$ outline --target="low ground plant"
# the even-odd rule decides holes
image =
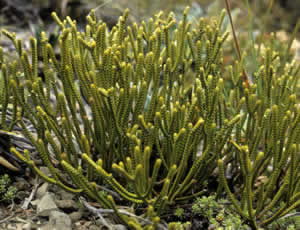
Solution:
[[[0,49],[1,75],[1,98],[2,128],[8,130],[12,127],[5,122],[7,104],[13,104],[12,121],[22,127],[23,132],[38,152],[43,164],[48,167],[51,176],[44,175],[36,165],[29,150],[22,151],[11,147],[11,152],[24,162],[46,181],[74,193],[80,194],[99,203],[103,209],[112,209],[119,221],[134,229],[155,229],[162,226],[162,217],[178,205],[190,202],[206,193],[216,193],[217,200],[225,196],[231,206],[231,219],[238,219],[240,226],[247,225],[254,229],[267,226],[300,206],[300,169],[299,165],[300,133],[300,110],[297,95],[299,88],[299,65],[282,58],[273,46],[274,36],[262,53],[253,76],[248,76],[245,69],[245,53],[231,66],[224,66],[222,48],[229,34],[221,29],[226,12],[222,12],[217,20],[208,21],[202,18],[195,25],[188,21],[187,16],[189,8],[185,9],[181,22],[176,21],[174,15],[160,12],[146,22],[127,24],[129,13],[127,9],[115,27],[108,31],[105,23],[97,19],[93,10],[87,17],[87,24],[84,31],[77,28],[77,22],[68,17],[61,21],[54,12],[53,17],[61,31],[59,38],[59,54],[48,41],[45,33],[41,33],[41,54],[35,37],[30,38],[30,51],[26,50],[14,33],[5,30],[1,32],[12,40],[19,58],[7,64]],[[219,223],[226,210],[215,213],[213,206],[209,218]],[[132,207],[129,214],[118,209],[118,204],[125,204]],[[36,132],[30,131],[24,120],[28,119]],[[229,76],[230,85],[225,84],[224,76]],[[209,186],[213,180],[217,187]],[[228,223],[221,221],[222,227]]]

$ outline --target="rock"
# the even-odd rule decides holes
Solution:
[[[76,211],[74,212],[73,212],[69,215],[73,223],[74,222],[79,221],[81,219],[83,215],[81,211]]]
[[[106,218],[102,218],[104,219],[99,218],[101,219],[96,220],[96,224],[98,228],[103,229],[101,228],[107,229],[107,228],[111,230],[126,230],[129,229],[125,226],[121,224],[113,224],[111,220],[112,219]]]
[[[40,166],[40,171],[45,175],[49,177],[51,177],[51,173],[47,167],[43,166],[41,168]]]
[[[80,230],[84,230],[99,229],[103,229],[101,228],[100,228],[94,224],[90,221],[83,222],[81,221],[79,222],[77,222],[74,224],[75,226],[74,230],[75,229]]]
[[[52,211],[50,214],[50,218],[49,222],[52,226],[58,230],[62,229],[67,230],[67,229],[71,229],[71,226],[72,222],[69,216],[66,214],[62,212],[56,211]]]
[[[16,229],[16,225],[14,224],[8,224],[7,226],[7,230],[15,230]]]
[[[96,225],[91,225],[89,228],[89,230],[98,230],[100,228]],[[101,229],[102,229],[102,228],[101,227]]]
[[[73,200],[56,200],[55,202],[56,204],[59,208],[64,210],[64,211],[68,210],[71,211],[78,210],[78,208],[79,208],[77,203]]]
[[[17,189],[18,191],[23,190],[27,190],[31,187],[30,185],[24,178],[20,177],[16,177],[16,183],[15,181],[14,185]]]
[[[72,200],[75,196],[75,195],[62,189],[57,192],[57,193],[60,197],[62,200]]]
[[[88,228],[87,228],[83,225],[79,224],[81,223],[76,223],[76,225],[74,229],[79,230],[88,230]]]
[[[25,223],[27,224],[22,224],[21,228],[19,229],[25,230],[29,230],[33,229],[32,226],[32,224],[30,223]]]
[[[83,226],[89,229],[93,224],[91,221],[86,221]]]
[[[38,204],[38,202],[39,204],[41,200],[39,199],[37,199],[30,202],[30,204],[34,207],[36,207]]]
[[[66,214],[62,212],[56,211],[51,211],[50,214],[49,218],[49,222],[47,224],[40,228],[42,230],[71,230],[72,228],[72,222],[69,216]]]
[[[37,189],[36,196],[37,199],[41,199],[46,193],[47,191],[48,193],[49,184],[46,182],[43,184]]]
[[[121,224],[115,224],[117,225],[113,225],[113,229],[116,230],[125,230],[129,229],[125,226]]]
[[[58,210],[57,205],[55,203],[51,194],[47,192],[41,199],[37,204],[37,215],[40,216],[50,216],[48,215],[52,212],[50,211],[54,211]]]
[[[40,199],[36,199],[30,202],[32,206],[33,205],[34,207],[37,206],[40,201]]]

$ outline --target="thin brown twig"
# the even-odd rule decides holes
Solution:
[[[3,223],[7,222],[7,221],[13,217],[14,217],[15,213],[14,211],[12,214],[8,216],[1,220],[0,219],[0,224]],[[12,202],[12,205],[9,211],[12,212],[13,208],[14,208],[15,204],[16,203]]]
[[[239,60],[241,61],[241,53],[238,41],[236,35],[234,26],[231,14],[231,10],[229,2],[229,0],[225,0],[226,7],[229,17],[232,30],[233,35],[236,48],[238,55]],[[244,68],[243,69],[243,75],[244,81],[246,85],[247,88],[249,88],[249,84],[248,77]]]
[[[103,220],[104,220],[102,214],[113,214],[115,211],[113,209],[109,209],[99,208],[98,209],[90,205],[84,198],[85,197],[80,197],[80,200],[85,207],[90,211],[95,214],[100,218]],[[153,222],[147,219],[140,216],[138,216],[123,209],[118,208],[119,213],[132,217],[133,217],[146,223],[147,224],[153,224]],[[161,224],[158,224],[159,229],[163,230],[167,230],[167,228]]]

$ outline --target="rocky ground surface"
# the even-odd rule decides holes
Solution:
[[[5,206],[2,204],[0,207],[0,230],[31,230],[35,229],[44,230],[68,230],[72,229],[85,230],[107,229],[112,230],[127,230],[126,226],[114,223],[110,215],[101,215],[91,212],[96,209],[97,205],[86,202],[82,199],[78,199],[75,195],[68,193],[56,186],[51,185],[36,178],[28,182],[28,181],[21,177],[17,177],[17,181],[12,185],[16,186],[18,191],[15,203]],[[46,167],[41,169],[47,171]]]

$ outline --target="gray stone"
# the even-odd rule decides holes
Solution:
[[[72,223],[71,220],[67,214],[57,211],[51,211],[49,218],[49,222],[38,229],[43,230],[70,230],[73,228],[71,227]]]
[[[79,222],[78,226],[77,224],[74,229],[79,230],[88,230],[88,228],[83,225],[82,226]]]
[[[51,173],[47,167],[43,166],[41,168],[40,166],[40,171],[45,175],[49,177],[50,175],[51,177]]]
[[[42,226],[37,229],[41,230],[52,230],[51,226],[48,222],[47,224]]]
[[[47,191],[48,193],[49,184],[46,182],[44,183],[37,189],[36,196],[37,199],[41,199],[46,193]]]
[[[61,209],[67,209],[71,211],[78,210],[78,208],[79,208],[77,203],[73,200],[56,200],[55,202],[57,206]]]
[[[77,212],[73,212],[69,215],[73,223],[74,222],[75,222],[81,219],[83,214],[82,213],[81,211],[75,211]]]
[[[15,230],[16,229],[16,225],[14,224],[8,224],[7,226],[7,230]]]
[[[49,216],[50,212],[58,210],[58,209],[55,203],[52,195],[48,192],[41,198],[41,199],[37,204],[37,215],[40,216]]]
[[[87,228],[88,228],[94,224],[90,221],[86,221],[83,226]]]
[[[17,189],[18,191],[23,190],[27,190],[32,186],[27,182],[29,181],[27,181],[23,178],[16,177],[16,183],[15,181],[14,185]]]
[[[30,202],[32,206],[33,205],[34,207],[37,206],[40,201],[40,199],[36,199]]]
[[[126,230],[129,229],[125,226],[121,224],[113,224],[111,220],[112,219],[106,218],[102,218],[104,219],[99,218],[101,219],[96,220],[96,225],[98,226],[98,230],[99,228],[101,229],[118,230]]]
[[[19,229],[25,230],[29,230],[33,229],[33,227],[31,223],[25,223],[27,224],[22,224],[21,228]]]
[[[61,230],[63,229],[64,230],[72,229],[72,222],[69,216],[66,214],[62,212],[57,211],[53,211],[50,213],[49,222],[49,223],[52,227],[52,229]]]
[[[125,230],[129,229],[125,226],[120,224],[116,224],[115,226],[114,224],[112,229],[117,230]]]
[[[61,191],[60,189],[57,193],[60,197],[62,200],[72,200],[75,196],[75,195],[71,193],[61,189]]]
[[[89,228],[89,230],[99,230],[99,228],[98,226],[96,225],[91,225]],[[101,229],[102,229],[104,228],[100,228]]]

